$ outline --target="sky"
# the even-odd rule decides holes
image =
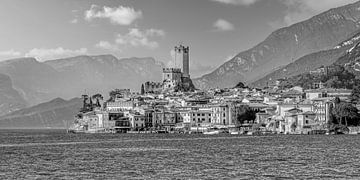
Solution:
[[[272,31],[307,19],[329,9],[354,2],[357,0],[101,0],[0,0],[0,60],[22,57],[35,57],[38,61],[42,61],[81,55],[88,55],[111,54],[119,58],[138,57],[152,57],[168,66],[173,62],[171,53],[174,46],[180,43],[190,47],[190,72],[192,77],[198,77],[213,70],[240,52],[248,49],[263,41]]]

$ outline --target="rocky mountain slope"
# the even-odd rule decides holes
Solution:
[[[0,62],[0,73],[10,76],[13,81],[13,85],[31,106],[33,105],[48,101],[57,97],[68,99],[70,98],[77,97],[86,92],[90,94],[95,93],[100,93],[107,95],[110,90],[117,88],[129,88],[136,91],[139,91],[141,84],[147,81],[161,81],[162,65],[152,58],[136,58],[118,59],[111,55],[102,55],[98,56],[80,56],[62,59],[40,62],[33,58],[21,58]]]
[[[330,10],[313,17],[305,21],[277,30],[269,35],[265,40],[254,47],[246,51],[240,53],[230,60],[222,65],[214,71],[199,78],[194,80],[195,87],[203,89],[218,87],[232,87],[239,81],[250,83],[259,79],[281,66],[285,66],[299,58],[312,53],[334,48],[340,42],[347,38],[359,29],[360,11],[359,12],[360,2],[351,4]]]
[[[301,86],[305,88],[311,88],[314,83],[322,82],[326,88],[344,88],[351,89],[357,86],[359,86],[360,82],[360,42],[355,43],[357,44],[353,44],[353,45],[330,65],[317,68],[316,71],[310,72],[301,73],[301,74],[286,78],[282,81],[281,86]],[[353,43],[353,41],[347,41],[347,45]]]
[[[355,45],[360,42],[360,31],[359,31],[353,35],[348,39],[340,43],[332,49],[321,51],[304,56],[292,63],[273,72],[258,80],[251,84],[252,86],[259,87],[263,87],[269,84],[273,84],[277,79],[287,78],[305,73],[310,72],[308,71],[314,70],[322,66],[329,66],[336,62],[340,58],[347,54],[347,52],[354,48],[354,44]]]
[[[0,116],[20,109],[26,107],[27,103],[26,102],[19,93],[19,92],[14,89],[12,85],[12,82],[9,76],[2,74],[0,74]]]
[[[74,116],[78,112],[82,105],[82,100],[79,98],[75,98],[67,101],[61,98],[57,98],[45,103],[40,104],[35,106],[19,110],[11,113],[4,116],[0,117],[0,128],[66,128],[67,124],[73,123]]]

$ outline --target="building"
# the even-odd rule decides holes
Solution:
[[[176,112],[164,109],[158,109],[153,112],[153,118],[152,123],[153,121],[153,127],[157,129],[163,129],[169,131],[173,129],[176,125],[178,117],[177,119],[177,115],[178,116]]]
[[[138,112],[126,112],[125,115],[126,117],[130,117],[129,118],[130,125],[133,130],[142,130],[147,127],[146,126],[145,115],[143,115]]]
[[[159,82],[149,82],[149,81],[144,84],[144,89],[145,93],[161,93],[162,89],[163,83]]]
[[[117,101],[113,102],[107,102],[106,105],[106,110],[112,112],[119,112],[131,110],[135,107],[135,105],[133,101]]]
[[[189,69],[189,47],[186,47],[180,44],[180,45],[175,47],[175,66],[179,68],[181,68],[182,74],[183,74],[182,77],[190,78]]]
[[[194,110],[186,111],[185,110],[183,117],[183,122],[184,124],[188,124],[191,126],[205,126],[211,124],[212,114],[212,109],[210,108],[202,108]]]
[[[324,124],[328,122],[330,120],[331,116],[331,104],[335,103],[333,102],[334,98],[332,97],[324,97],[322,98],[316,98],[312,99],[312,112],[314,112],[316,118],[314,119],[320,124]]]
[[[231,110],[229,106],[230,105],[224,104],[216,104],[211,106],[212,114],[211,119],[211,123],[215,125],[226,125],[233,124],[232,121],[233,120],[231,117]]]
[[[180,85],[182,82],[182,74],[181,69],[177,68],[163,68],[163,89],[173,89]]]
[[[174,63],[175,63],[174,67],[170,68],[163,68],[163,91],[180,91],[184,92],[196,90],[190,78],[189,69],[189,47],[185,47],[185,46],[180,45],[175,47],[175,56]]]

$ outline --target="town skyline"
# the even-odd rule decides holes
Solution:
[[[211,71],[240,52],[250,48],[258,43],[275,30],[309,18],[314,15],[332,8],[354,2],[355,0],[338,1],[328,0],[326,4],[311,0],[298,2],[287,0],[282,1],[278,0],[271,1],[251,0],[218,0],[184,1],[165,1],[161,0],[145,1],[107,1],[103,2],[95,1],[40,1],[2,1],[0,16],[3,26],[0,31],[0,36],[4,40],[0,45],[0,61],[24,56],[35,57],[38,61],[42,61],[81,55],[112,54],[119,58],[134,57],[153,57],[167,66],[171,66],[171,51],[174,45],[182,42],[191,46],[190,59],[191,57],[190,72],[195,78]]]

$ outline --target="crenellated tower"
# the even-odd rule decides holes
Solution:
[[[180,67],[182,71],[183,77],[187,77],[188,78],[190,77],[189,70],[189,47],[186,47],[180,44],[179,46],[175,46],[175,64],[176,66],[179,61],[179,63],[178,67]]]

